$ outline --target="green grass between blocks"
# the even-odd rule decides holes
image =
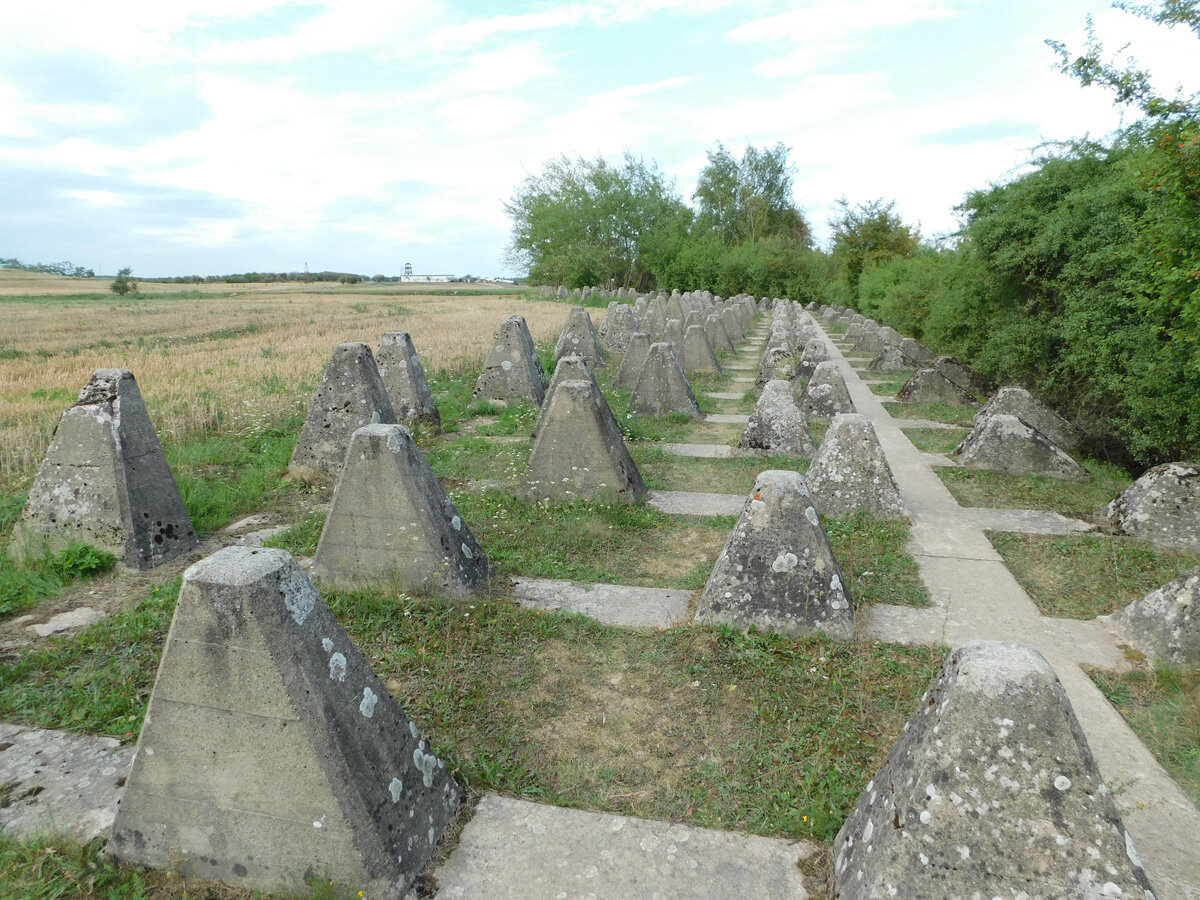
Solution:
[[[1086,459],[1082,463],[1092,477],[1087,481],[1065,481],[1037,475],[1022,476],[962,467],[940,467],[933,469],[962,506],[1049,510],[1097,521],[1098,511],[1131,483],[1130,476],[1116,465]]]

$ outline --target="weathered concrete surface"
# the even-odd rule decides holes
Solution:
[[[1155,661],[1172,665],[1200,669],[1200,566],[1161,586],[1111,616],[1101,618],[1123,639]]]
[[[812,497],[798,472],[770,469],[759,474],[753,490],[745,502],[738,521],[701,594],[695,621],[757,627],[794,634],[824,633],[842,641],[853,637],[854,615],[845,580],[830,547]]]
[[[667,320],[662,341],[671,345],[676,354],[676,356],[682,358],[684,335],[681,319],[671,318]]]
[[[512,596],[520,605],[548,610],[577,612],[607,624],[635,627],[670,627],[686,620],[692,591],[661,589],[605,584],[579,584],[565,580],[517,577],[513,581]]]
[[[796,370],[796,374],[803,377],[811,377],[819,363],[828,361],[828,352],[823,339],[818,337],[814,337],[805,342]]]
[[[368,897],[400,898],[426,863],[460,803],[459,788],[333,616],[295,561],[285,551],[227,548],[187,569],[125,795],[113,827],[109,848],[122,860],[266,891],[301,889],[305,878],[323,874],[344,891],[363,889]]]
[[[678,414],[698,419],[702,415],[692,389],[670,344],[662,341],[651,345],[648,355],[632,391],[630,405],[638,412],[651,415],[665,415]]]
[[[1200,553],[1200,466],[1187,463],[1167,463],[1154,467],[1146,472],[1101,511],[1101,515],[1120,533],[1166,547]]]
[[[94,372],[76,404],[63,413],[31,489],[9,547],[10,555],[18,559],[58,550],[74,542],[82,542],[114,554],[125,567],[142,570],[152,568],[196,548],[199,543],[133,375],[125,369],[101,369]]]
[[[769,454],[784,454],[809,458],[817,450],[805,417],[796,398],[792,383],[786,380],[776,379],[766,383],[738,444],[741,449],[762,451]]]
[[[618,368],[614,387],[624,391],[632,391],[643,368],[648,355],[651,343],[650,336],[644,332],[635,332],[630,337],[625,354]]]
[[[406,590],[464,595],[485,587],[491,574],[487,556],[461,517],[406,428],[399,425],[367,425],[354,433],[312,564],[313,577],[341,586],[390,579]]]
[[[397,419],[370,348],[364,343],[348,342],[337,346],[316,393],[290,463],[292,470],[317,472],[336,480],[340,473],[352,435],[357,429],[370,424],[395,424]]]
[[[598,331],[598,335],[602,346],[610,354],[625,354],[630,337],[638,328],[632,307],[622,302],[614,302],[609,305]]]
[[[734,516],[739,515],[745,503],[745,498],[741,495],[695,492],[650,490],[647,504],[668,514],[681,515],[716,516]]]
[[[919,368],[931,367],[937,356],[921,342],[909,337],[905,337],[900,341],[899,348],[912,367]]]
[[[972,642],[954,651],[835,840],[835,898],[913,897],[1116,897],[1152,900],[1154,894],[1105,785],[1061,683],[1049,663],[1031,647],[1001,642]]]
[[[685,374],[698,371],[712,371],[720,374],[722,370],[710,343],[703,328],[698,325],[692,325],[686,329],[683,339],[683,350],[681,362]]]
[[[807,415],[822,418],[831,418],[837,414],[854,412],[855,408],[847,389],[843,375],[834,361],[826,361],[817,365],[802,397],[801,408]]]
[[[666,452],[685,457],[717,459],[722,458],[731,458],[736,455],[732,447],[724,444],[669,443],[665,443],[661,445]]]
[[[419,422],[436,431],[441,431],[440,414],[434,401],[418,355],[409,332],[388,332],[383,337],[376,359],[378,370],[398,422],[411,428]]]
[[[1065,451],[1073,450],[1080,443],[1081,437],[1078,429],[1053,410],[1042,403],[1021,387],[1002,387],[975,416],[976,421],[988,415],[997,414],[1014,415],[1033,428],[1040,432]]]
[[[858,414],[840,414],[835,416],[813,458],[805,479],[820,512],[830,517],[849,517],[860,511],[877,518],[906,518],[908,513],[873,425],[866,417]]]
[[[735,346],[724,325],[722,316],[715,312],[708,314],[704,321],[706,335],[715,351],[732,352]]]
[[[731,341],[736,345],[746,340],[745,326],[748,319],[744,320],[738,313],[737,308],[727,306],[722,309],[721,314],[722,323]]]
[[[67,732],[0,723],[0,829],[9,837],[31,839],[46,834],[65,835],[85,844],[108,833],[114,820],[134,754],[133,747],[122,747],[116,738],[72,734]]]
[[[605,366],[605,356],[600,340],[589,314],[584,307],[572,307],[562,332],[556,345],[555,355],[557,360],[567,355],[581,356],[593,369]]]
[[[530,437],[536,437],[540,429],[558,385],[565,381],[586,381],[592,384],[598,393],[600,390],[593,373],[583,358],[575,355],[568,355],[559,358],[555,365],[555,369],[545,393],[545,398],[537,420],[531,433]]]
[[[727,424],[747,424],[750,418],[748,415],[740,414],[709,414],[704,417],[704,422]]]
[[[537,351],[523,316],[512,316],[499,325],[496,339],[485,360],[484,366],[473,391],[473,400],[486,400],[502,404],[527,402],[539,407],[543,404],[546,383]]]
[[[867,366],[867,370],[873,372],[898,372],[911,370],[912,364],[904,356],[901,350],[897,347],[889,345],[878,353]]]
[[[49,619],[44,623],[39,623],[26,626],[26,630],[42,638],[86,627],[107,617],[105,613],[86,606],[82,606],[57,614]]]
[[[897,393],[897,399],[903,402],[930,402],[963,405],[974,405],[973,396],[935,368],[918,369]]]
[[[1035,474],[1062,480],[1088,480],[1091,476],[1082,466],[1041,433],[1013,415],[994,414],[984,417],[977,417],[972,430],[949,457],[952,461],[964,466],[1020,475]]]
[[[630,898],[662,898],[804,900],[808,897],[796,862],[819,849],[815,844],[757,837],[604,813],[557,808],[488,794],[480,803],[448,861],[434,872],[439,887],[436,900],[556,900],[560,898],[595,898],[599,900],[626,900]]]
[[[605,499],[611,502],[641,503],[646,494],[646,486],[625,444],[622,433],[604,397],[593,381],[562,381],[544,414],[528,463],[526,482],[534,496],[567,499],[584,497]]]

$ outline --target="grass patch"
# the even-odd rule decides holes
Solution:
[[[315,511],[309,513],[299,522],[293,525],[285,531],[263,541],[263,547],[285,549],[295,557],[310,557],[314,555],[327,517],[326,511]]]
[[[869,390],[878,395],[893,395],[911,378],[911,373],[907,375],[895,375],[891,373],[879,373],[867,371],[863,377],[880,382],[868,384]]]
[[[693,627],[660,631],[618,629],[576,615],[548,614],[495,603],[419,603],[367,593],[336,595],[331,604],[341,620],[360,623],[359,641],[401,703],[432,737],[435,752],[472,787],[550,803],[771,835],[832,838],[935,673],[940,660],[938,650],[852,642],[848,643]]]
[[[695,587],[695,571],[706,566],[710,572],[736,520],[732,517],[675,517],[646,506],[601,503],[583,500],[557,503],[541,502],[498,490],[474,494],[458,492],[454,498],[458,510],[501,573],[594,582],[673,588]]]
[[[968,433],[966,429],[907,428],[901,430],[918,451],[945,454],[951,453]]]
[[[280,422],[251,429],[243,433],[215,432],[196,440],[164,446],[164,451],[197,534],[202,536],[222,527],[238,517],[261,509],[285,490],[283,479],[304,420],[304,416],[292,416]]]
[[[973,423],[973,417],[977,411],[976,407],[954,404],[921,402],[917,403],[897,403],[888,404],[888,412],[893,418],[906,419],[921,419],[942,422],[947,424],[971,427]]]
[[[1140,739],[1193,803],[1200,806],[1200,672],[1183,673],[1166,668],[1153,671],[1137,670],[1119,674],[1088,668],[1088,673],[1101,691],[1123,716]]]
[[[988,537],[1016,578],[1046,616],[1085,619],[1112,613],[1200,564],[1200,556],[1162,549],[1126,538],[1104,535],[1074,535],[1056,536],[987,532]]]
[[[1092,476],[1090,482],[1064,481],[1037,475],[1020,476],[969,468],[938,467],[934,470],[962,506],[1050,510],[1095,521],[1099,510],[1131,483],[1128,473],[1114,464],[1085,459],[1082,463]]]
[[[803,458],[786,456],[764,457],[702,458],[681,456],[670,452],[658,444],[631,444],[631,453],[648,486],[653,489],[749,495],[760,472],[771,469],[780,469],[796,471],[802,474],[807,471],[811,461]]]
[[[904,521],[887,521],[872,519],[862,513],[850,518],[823,520],[834,555],[847,579],[851,596],[856,603],[881,603],[917,607],[928,606],[931,600],[920,577],[917,561],[906,551],[911,529]]]
[[[524,479],[532,446],[526,442],[502,442],[479,436],[463,434],[435,442],[425,449],[426,458],[434,472],[451,487],[460,486],[468,481],[488,480],[515,483]]]
[[[179,590],[179,578],[154,587],[149,596],[132,608],[115,611],[110,617],[87,628],[74,636],[50,639],[45,646],[22,652],[15,660],[0,660],[0,720],[44,727],[108,735],[127,741],[137,737]]]
[[[34,606],[41,600],[55,594],[69,583],[108,571],[116,565],[117,559],[113,554],[79,542],[75,542],[60,550],[39,558],[27,560],[21,563],[14,562],[8,555],[6,549],[0,549],[0,617],[6,617]]]

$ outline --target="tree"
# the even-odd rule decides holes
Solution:
[[[574,287],[603,284],[649,288],[649,269],[642,257],[658,235],[670,229],[672,221],[688,211],[658,167],[626,153],[620,165],[613,165],[599,157],[593,160],[563,156],[547,161],[541,173],[527,177],[504,208],[514,223],[507,258],[510,264],[528,271],[531,283],[558,284]]]
[[[728,247],[747,241],[756,241],[769,236],[788,238],[803,246],[811,245],[811,232],[793,197],[793,177],[795,170],[789,159],[789,149],[781,143],[764,150],[748,145],[741,159],[737,159],[720,142],[715,149],[707,152],[708,163],[700,174],[693,198],[699,202],[697,230],[715,232]]]
[[[876,264],[893,257],[909,257],[915,252],[920,242],[919,230],[906,224],[895,211],[895,202],[885,202],[881,199],[851,207],[845,197],[836,202],[841,212],[829,221],[834,231],[832,257],[849,289],[851,301],[857,300],[860,278],[864,269],[871,264]]]
[[[126,267],[119,270],[110,287],[111,291],[123,296],[131,292],[137,292],[138,288],[138,282],[131,278],[131,267]]]

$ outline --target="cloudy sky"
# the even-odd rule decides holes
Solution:
[[[129,264],[140,276],[319,269],[396,274],[410,261],[417,273],[500,274],[510,226],[502,207],[520,181],[557,154],[618,159],[625,150],[658,163],[689,199],[706,154],[719,141],[734,150],[785,142],[796,166],[796,200],[822,237],[834,200],[896,199],[898,212],[932,236],[955,229],[954,207],[968,191],[1011,176],[1043,141],[1107,134],[1122,121],[1102,89],[1085,90],[1054,70],[1047,37],[1081,48],[1088,13],[1106,44],[1148,62],[1168,87],[1195,78],[1195,42],[1090,0],[586,0],[566,3],[423,0],[43,0],[7,7],[0,25],[0,254],[30,262],[73,261],[108,275]]]

